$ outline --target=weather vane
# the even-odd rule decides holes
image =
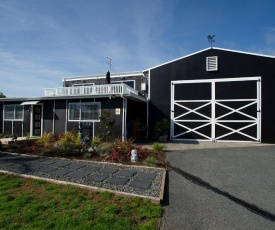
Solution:
[[[207,39],[208,37],[208,41],[211,45],[211,50],[213,46],[212,45],[213,41],[214,42],[216,41],[214,39],[215,35],[210,36],[212,35],[208,35]]]

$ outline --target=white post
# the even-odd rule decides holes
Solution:
[[[261,77],[259,77],[259,78],[256,85],[257,89],[257,139],[260,143],[261,141]]]
[[[213,79],[211,82],[211,112],[212,110],[211,115],[211,136],[213,143],[215,140],[215,125],[216,121],[215,114],[215,82]]]
[[[171,113],[170,117],[171,121],[170,119],[170,139],[173,139],[174,137],[174,99],[175,87],[173,82],[171,82],[171,111],[170,115]]]

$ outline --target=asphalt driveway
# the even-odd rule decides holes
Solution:
[[[206,149],[192,149],[168,152],[168,160],[171,166],[171,169],[167,177],[164,205],[165,212],[162,219],[160,229],[166,230],[189,229],[275,229],[275,146],[254,146],[252,147],[222,148]]]

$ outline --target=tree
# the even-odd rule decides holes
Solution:
[[[115,123],[115,119],[111,119],[111,115],[110,112],[105,110],[102,115],[101,117],[100,115],[100,121],[99,126],[101,133],[101,138],[105,141],[107,141],[110,136],[111,136],[111,132]]]
[[[1,91],[0,94],[0,98],[6,98],[6,97]]]

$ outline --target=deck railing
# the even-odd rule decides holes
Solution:
[[[121,84],[113,84],[99,85],[85,86],[71,87],[53,88],[49,88],[45,89],[45,96],[68,96],[87,95],[99,95],[120,94],[128,94],[131,92],[138,95],[138,91],[135,90],[127,85],[123,83]]]

